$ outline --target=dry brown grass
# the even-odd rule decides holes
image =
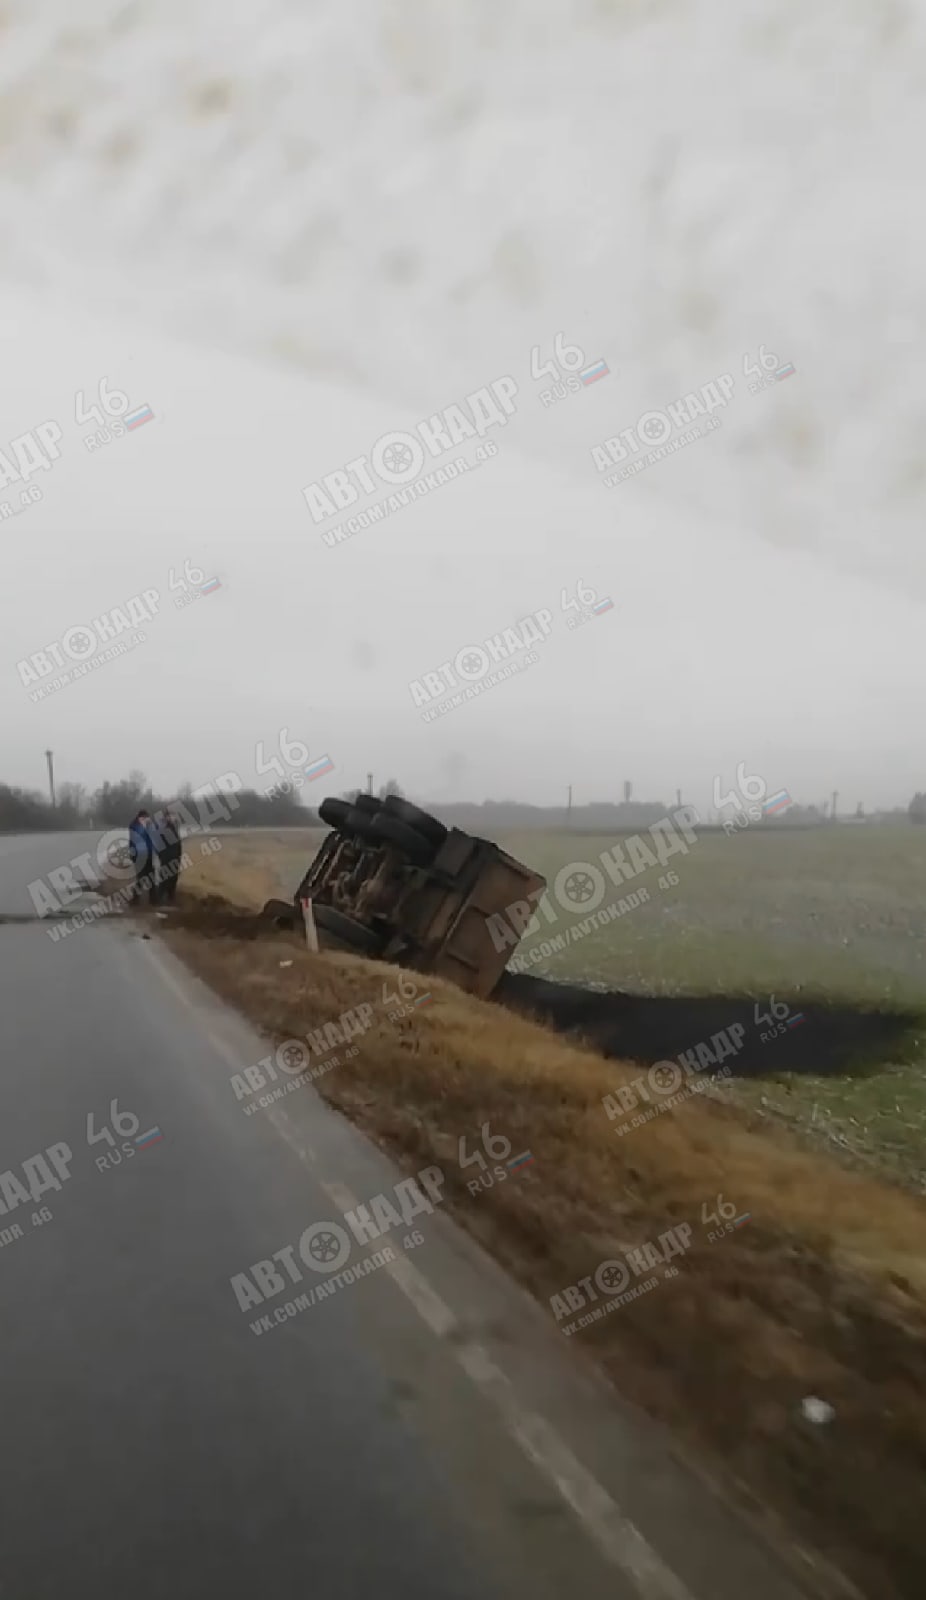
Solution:
[[[325,834],[326,829],[299,829],[260,833],[222,833],[203,839],[188,840],[185,847],[192,863],[181,879],[185,892],[194,895],[219,895],[247,909],[258,909],[270,898],[278,897],[291,901],[295,890]],[[212,853],[203,853],[203,846],[220,846]]]
[[[925,1575],[921,1531],[926,1513],[926,1207],[920,1200],[795,1147],[784,1132],[751,1125],[738,1110],[697,1097],[621,1139],[602,1110],[602,1096],[640,1069],[606,1061],[517,1016],[429,979],[434,1004],[392,1025],[382,1004],[382,981],[395,985],[396,970],[345,955],[309,956],[294,935],[283,939],[300,957],[281,970],[281,939],[201,938],[201,932],[237,926],[206,911],[169,935],[177,950],[216,990],[245,1011],[275,1040],[301,1035],[363,999],[374,1003],[376,1020],[356,1056],[319,1081],[319,1089],[411,1169],[435,1160],[446,1173],[448,1200],[458,1218],[543,1300],[679,1221],[693,1224],[693,1243],[675,1278],[573,1337],[572,1344],[593,1353],[624,1393],[660,1416],[759,1504],[776,1508],[816,1548],[852,1575],[869,1595],[919,1595]],[[461,1133],[471,1150],[485,1121],[536,1160],[522,1175],[472,1197],[456,1158]],[[711,1245],[700,1216],[719,1194],[753,1216],[751,1224]],[[832,1424],[817,1428],[800,1417],[801,1398],[823,1396],[837,1411]]]

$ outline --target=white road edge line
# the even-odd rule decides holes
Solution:
[[[544,1474],[580,1520],[604,1556],[626,1574],[644,1600],[695,1600],[687,1586],[662,1560],[595,1477],[580,1462],[550,1423],[536,1412],[521,1405],[510,1381],[480,1342],[462,1336],[456,1316],[406,1255],[386,1263],[384,1267],[432,1332],[446,1342],[453,1333],[458,1335],[451,1347],[465,1372],[501,1415],[507,1430],[536,1468]],[[316,1179],[342,1213],[356,1210],[359,1203],[343,1183],[326,1181],[315,1172]],[[298,1151],[295,1139],[286,1139]]]
[[[685,1584],[665,1563],[595,1477],[582,1464],[542,1415],[521,1405],[510,1381],[479,1342],[462,1336],[457,1317],[406,1255],[385,1263],[384,1268],[434,1335],[445,1341],[457,1334],[450,1347],[466,1374],[499,1412],[509,1433],[536,1468],[545,1475],[580,1520],[606,1559],[625,1573],[644,1600],[696,1600]],[[345,1184],[324,1179],[317,1170],[313,1152],[306,1149],[283,1111],[271,1110],[269,1119],[342,1213],[356,1210],[359,1203]],[[157,964],[172,990],[194,1011],[195,1006],[159,959]],[[209,1028],[208,1038],[227,1061],[232,1056],[229,1046]]]

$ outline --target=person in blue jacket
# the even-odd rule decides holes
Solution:
[[[135,903],[140,899],[144,888],[148,889],[149,904],[154,905],[157,899],[154,869],[154,831],[151,817],[146,809],[141,808],[129,825],[129,853],[135,869],[135,879],[130,897],[130,903]]]

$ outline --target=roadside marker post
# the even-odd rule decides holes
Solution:
[[[312,903],[311,898],[303,898],[301,902],[308,950],[314,954],[319,952],[319,947],[317,931],[312,910]]]

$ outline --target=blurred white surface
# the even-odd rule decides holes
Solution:
[[[588,786],[610,789],[616,774],[600,756],[602,722],[622,703],[622,737],[667,793],[680,763],[745,758],[751,729],[812,762],[822,729],[868,772],[889,703],[901,729],[919,677],[915,647],[926,568],[922,537],[924,400],[917,375],[925,274],[920,180],[925,14],[896,0],[749,0],[720,10],[708,1],[462,0],[315,0],[3,1],[0,7],[0,282],[6,372],[2,419],[9,439],[106,374],[152,404],[164,429],[140,433],[131,477],[94,457],[57,466],[45,509],[28,513],[46,559],[84,579],[87,549],[137,556],[139,528],[179,558],[224,560],[238,607],[235,638],[188,662],[182,639],[161,669],[195,697],[250,696],[256,723],[287,682],[360,718],[371,697],[405,730],[387,737],[436,789],[432,752],[442,745],[452,790],[465,766],[475,792],[561,786],[561,759],[586,762]],[[507,372],[521,391],[497,461],[336,550],[324,547],[300,488]],[[624,605],[594,640],[569,635],[555,674],[540,667],[426,730],[408,700],[407,680],[583,578]],[[728,371],[737,389],[716,433],[614,489],[604,489],[590,447]],[[547,409],[531,374],[531,347],[547,359],[559,330],[611,376]],[[48,613],[47,569],[24,545],[13,558],[34,601],[12,607],[17,651],[79,618]],[[788,382],[752,396],[742,366],[763,345],[798,369]],[[92,688],[100,719],[121,673],[114,663]],[[152,736],[159,719],[140,681]],[[372,735],[360,726],[357,767]]]

